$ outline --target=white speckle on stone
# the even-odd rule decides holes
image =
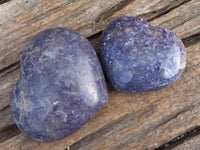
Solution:
[[[118,83],[121,85],[123,85],[131,81],[133,74],[131,70],[130,70],[126,72],[121,72],[120,76],[118,80]]]
[[[133,32],[133,28],[126,28],[125,31],[127,33]]]
[[[57,101],[53,102],[53,105],[55,105],[59,103],[58,99]]]
[[[117,31],[116,35],[118,36],[122,36],[124,34],[120,31]]]
[[[75,40],[79,38],[79,36],[77,34],[73,33],[71,33],[70,38],[70,40]]]
[[[66,115],[68,114],[60,110],[57,110],[56,113],[57,115],[61,115],[63,117],[63,121],[66,122],[67,122],[68,115]]]
[[[157,56],[163,58],[165,56],[163,54],[159,53],[157,53]]]
[[[116,25],[117,28],[121,28],[121,23],[119,21]]]
[[[163,68],[164,70],[164,75],[163,73],[164,78],[165,78],[167,79],[172,77],[176,74],[173,72],[174,71],[169,68]]]
[[[111,34],[109,34],[106,36],[106,40],[109,40],[111,38]]]
[[[84,41],[85,39],[84,35],[83,37],[82,35],[80,38],[80,41]]]
[[[128,41],[124,43],[124,46],[130,46],[132,44],[130,43],[132,42]]]
[[[56,51],[49,51],[47,50],[43,52],[43,56],[44,55],[52,59],[55,59],[56,57]]]
[[[64,30],[64,34],[68,36],[70,35],[70,31],[68,30]]]

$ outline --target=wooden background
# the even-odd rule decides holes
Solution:
[[[150,150],[154,149],[159,150],[164,149],[187,150],[200,150],[200,0],[0,0],[0,150],[101,150]],[[174,31],[183,41],[186,47],[187,53],[187,67],[181,78],[169,87],[154,92],[142,93],[122,93],[118,92],[111,87],[108,82],[109,100],[105,107],[89,122],[74,134],[60,141],[52,143],[40,143],[32,140],[21,133],[14,123],[10,112],[9,103],[9,96],[12,89],[19,77],[19,58],[25,46],[31,38],[41,31],[48,28],[58,26],[71,28],[79,32],[90,40],[98,53],[98,43],[101,32],[109,22],[117,18],[125,15],[141,17],[149,21],[153,25],[165,27]]]

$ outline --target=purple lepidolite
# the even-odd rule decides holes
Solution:
[[[176,34],[169,30],[164,28],[156,27],[152,26],[147,22],[141,18],[133,17],[123,17],[111,22],[103,32],[101,37],[100,50],[100,54],[104,70],[107,76],[111,83],[117,90],[125,92],[139,92],[150,91],[160,89],[167,86],[172,83],[179,78],[183,71],[185,67],[186,63],[186,53],[185,48],[182,42]]]
[[[64,28],[52,28],[39,33],[27,46],[21,58],[20,67],[21,65],[21,75],[19,80],[13,90],[10,99],[10,104],[13,117],[20,130],[33,139],[44,142],[56,141],[68,136],[77,130],[87,122],[104,106],[107,101],[107,89],[102,69],[97,56],[93,48],[87,39],[76,32],[72,30]]]

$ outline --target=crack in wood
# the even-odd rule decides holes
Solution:
[[[4,68],[0,69],[0,77],[1,77],[7,73],[11,72],[19,68],[19,63],[21,62],[18,62],[20,61],[16,62]]]
[[[0,114],[8,109],[9,109],[9,105],[6,106],[2,109],[0,110]]]
[[[181,143],[194,137],[200,134],[200,125],[198,126],[196,126],[188,130],[184,133],[178,136],[167,142],[156,148],[154,149],[157,150],[166,150],[166,149],[168,150],[174,148],[180,144]]]
[[[188,47],[199,42],[200,40],[200,31],[199,33],[189,37],[182,39],[183,43],[184,43],[185,47]]]
[[[181,114],[186,112],[192,109],[193,108],[195,107],[192,105],[191,106],[184,108],[177,112],[172,115],[169,116],[164,120],[156,126],[155,125],[154,130],[156,128],[160,128],[158,127],[162,126],[168,122],[176,118]]]
[[[101,21],[104,20],[105,20],[111,16],[125,7],[131,3],[135,1],[136,0],[124,0],[126,1],[122,1],[120,2],[116,5],[110,9],[101,13],[96,19],[95,21],[96,23]]]
[[[0,0],[0,5],[8,2],[12,0]]]
[[[187,19],[186,19],[182,22],[171,28],[171,30],[172,30],[180,26],[181,25],[182,25],[187,22],[195,18],[196,17],[200,16],[200,13],[195,15],[191,18]],[[171,19],[174,20],[174,18]],[[200,12],[200,11],[199,10],[199,12]]]
[[[191,1],[192,0],[187,0],[185,1],[184,1],[181,3],[177,5],[176,5],[173,7],[169,9],[166,9],[170,6],[161,9],[161,10],[158,11],[160,12],[155,11],[145,14],[141,15],[141,17],[144,16],[149,15],[153,13],[156,14],[154,13],[159,13],[157,15],[147,21],[151,21],[164,15],[165,15],[171,11],[181,6],[182,5],[183,5]]]
[[[8,139],[9,139],[21,133],[17,126],[14,124],[7,126],[6,127],[1,129],[0,132],[0,143],[7,140]]]

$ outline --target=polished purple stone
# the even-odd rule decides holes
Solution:
[[[176,34],[169,30],[164,28],[156,27],[152,26],[147,22],[141,18],[133,17],[123,17],[116,20],[109,24],[102,34],[101,38],[100,49],[102,63],[106,74],[111,83],[117,90],[125,92],[139,92],[150,91],[160,89],[167,86],[172,83],[179,78],[183,71],[185,67],[186,63],[186,53],[185,48],[182,42]]]
[[[21,66],[21,76],[11,95],[10,102],[11,110],[15,121],[20,130],[33,139],[44,142],[56,141],[68,136],[80,128],[94,116],[104,106],[107,101],[107,89],[102,69],[97,56],[93,48],[88,40],[73,30],[62,28],[53,28],[42,32],[35,37],[27,46],[22,56],[20,64]]]

